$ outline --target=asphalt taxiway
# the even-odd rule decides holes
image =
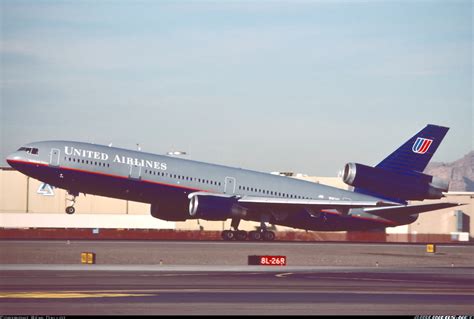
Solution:
[[[266,315],[295,314],[422,315],[474,315],[474,274],[472,246],[438,246],[437,254],[426,254],[424,245],[395,245],[295,243],[153,242],[96,242],[2,241],[0,245],[0,309],[2,314],[46,314],[50,315],[99,314],[175,315],[180,314],[255,314]],[[288,255],[288,266],[247,266],[247,254],[271,254]],[[88,250],[97,253],[99,263],[94,265],[81,265],[77,253]],[[120,262],[128,256],[128,262]],[[187,258],[180,259],[183,253]]]
[[[96,256],[96,264],[138,265],[142,264],[151,265],[155,264],[174,265],[226,265],[230,266],[247,265],[247,259],[249,255],[286,255],[288,266],[353,266],[368,267],[377,265],[389,267],[407,267],[432,266],[436,267],[461,266],[472,266],[474,262],[474,245],[437,245],[435,254],[426,252],[426,245],[353,243],[297,242],[235,242],[213,241],[104,241],[50,240],[46,241],[2,240],[0,244],[0,264],[79,264],[81,252],[94,252]]]

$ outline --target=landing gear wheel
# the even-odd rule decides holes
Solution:
[[[249,236],[249,240],[256,241],[258,241],[262,239],[262,233],[259,231],[250,231],[248,235]]]
[[[235,231],[235,239],[239,241],[242,241],[246,240],[247,236],[247,232],[245,231]]]
[[[226,241],[234,240],[235,236],[234,232],[233,232],[229,230],[226,230],[221,233],[221,235],[222,239]]]
[[[66,213],[69,214],[74,214],[75,210],[74,206],[76,199],[76,198],[79,194],[80,193],[69,191],[68,190],[68,195],[72,196],[72,198],[67,198],[66,196],[66,200],[71,202],[71,206],[67,206],[65,210]]]
[[[271,231],[264,231],[262,236],[264,241],[273,241],[275,238],[275,233]]]

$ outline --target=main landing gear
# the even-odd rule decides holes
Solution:
[[[247,239],[247,238],[252,241],[257,241],[261,240],[266,241],[273,241],[275,238],[275,233],[266,229],[266,225],[264,221],[261,222],[261,226],[255,231],[251,231],[249,232],[238,230],[238,226],[240,222],[240,219],[234,218],[232,220],[231,227],[235,230],[224,230],[221,234],[222,239],[226,241],[234,240],[239,241],[243,241]]]
[[[68,214],[73,214],[75,213],[75,209],[74,206],[76,201],[76,197],[80,194],[78,193],[72,192],[68,192],[68,195],[72,196],[72,198],[66,198],[66,200],[71,202],[72,203],[71,205],[66,207],[65,212]]]
[[[243,241],[247,239],[254,241],[261,241],[259,240],[268,241],[273,241],[275,238],[275,233],[271,231],[260,229],[256,231],[251,231],[247,233],[246,231],[237,230],[231,231],[233,230],[224,230],[221,234],[222,239],[226,241],[236,240],[237,241]]]

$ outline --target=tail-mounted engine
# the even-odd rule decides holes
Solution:
[[[344,182],[349,185],[356,187],[356,191],[360,190],[384,197],[396,199],[407,200],[438,199],[443,197],[443,192],[447,192],[449,184],[443,180],[429,175],[414,171],[407,171],[399,172],[376,167],[372,167],[356,163],[348,163],[345,167],[343,177]]]

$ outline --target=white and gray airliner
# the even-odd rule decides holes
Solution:
[[[399,148],[374,167],[353,163],[345,165],[343,180],[352,186],[352,190],[345,190],[284,176],[172,157],[119,148],[74,141],[41,141],[24,145],[7,157],[7,162],[16,170],[50,185],[67,190],[71,197],[71,206],[66,207],[66,213],[74,214],[75,197],[80,193],[91,194],[152,204],[149,211],[153,217],[169,221],[183,221],[187,219],[224,220],[231,219],[231,228],[222,232],[223,240],[273,240],[276,234],[266,228],[268,224],[280,225],[315,231],[371,230],[413,223],[420,213],[460,205],[456,203],[442,203],[409,205],[408,200],[440,199],[448,188],[447,183],[435,177],[422,173],[447,132],[449,128],[429,124]],[[248,233],[238,229],[241,220],[259,221],[260,227]]]

